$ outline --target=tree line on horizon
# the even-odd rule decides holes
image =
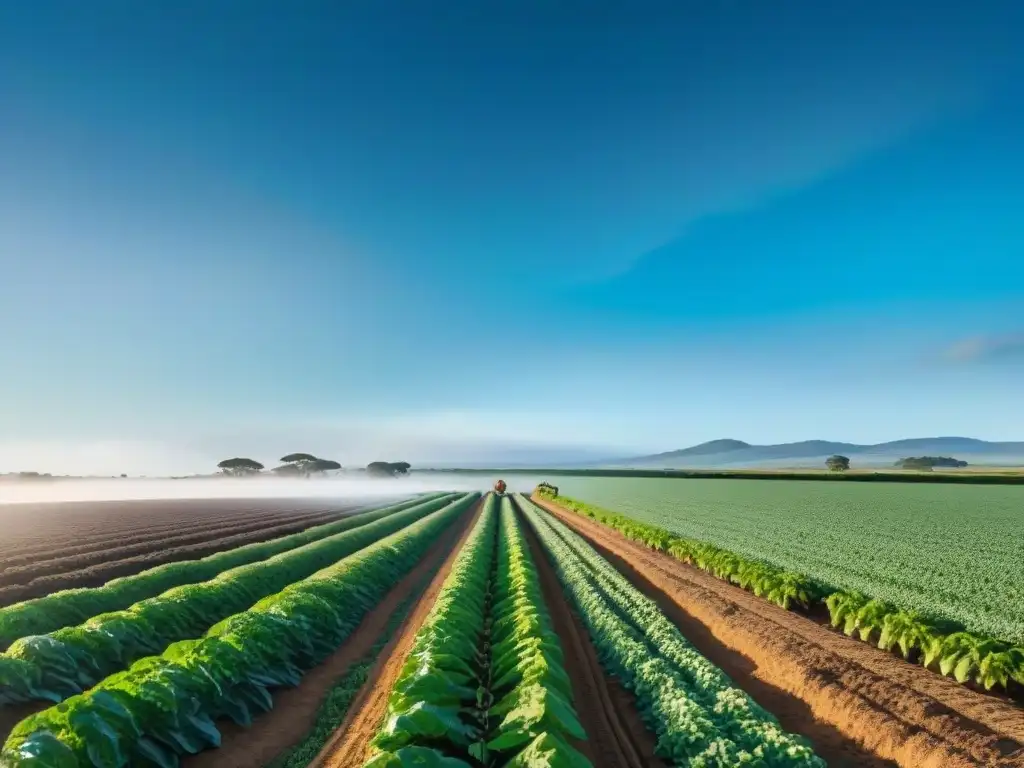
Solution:
[[[280,477],[300,477],[307,478],[317,475],[323,476],[330,471],[338,471],[342,469],[341,463],[333,460],[320,458],[310,453],[292,453],[280,458],[281,465],[272,469],[271,473]],[[264,471],[265,465],[253,459],[245,457],[234,457],[219,462],[217,466],[223,474],[233,477],[249,477],[259,475]],[[379,477],[400,477],[408,474],[411,466],[408,462],[391,462],[375,461],[367,465],[364,471],[372,476]]]
[[[922,471],[930,471],[936,467],[961,468],[968,466],[968,462],[950,457],[943,457],[923,456],[921,457],[907,457],[897,460],[893,465],[899,468]],[[826,467],[832,471],[842,472],[850,469],[850,458],[837,454],[830,457],[826,460]]]

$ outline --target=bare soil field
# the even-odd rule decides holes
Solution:
[[[4,532],[0,547],[0,562],[32,546],[52,547],[56,550],[55,543],[65,542],[70,546],[86,543],[95,539],[177,528],[183,530],[190,526],[217,522],[228,518],[283,513],[297,514],[327,510],[335,507],[335,503],[321,499],[275,499],[174,499],[20,503],[16,504],[0,504],[0,519]]]
[[[107,505],[81,504],[16,505],[17,509],[0,507],[4,525],[12,530],[10,539],[5,532],[0,551],[0,605],[7,605],[67,588],[99,586],[112,579],[166,563],[203,557],[226,549],[294,533],[351,514],[362,508],[353,503],[330,506],[300,501],[177,501],[169,502],[115,502]],[[49,530],[45,546],[25,535],[28,528]],[[65,508],[64,517],[55,517],[54,507]],[[32,523],[32,511],[24,507],[37,508],[39,519]],[[120,513],[113,516],[105,506],[114,506]],[[81,528],[93,530],[91,539]],[[178,520],[167,520],[177,510]]]
[[[897,765],[907,768],[959,768],[969,766],[1024,766],[1024,710],[1010,702],[988,697],[868,645],[837,634],[807,618],[779,608],[739,588],[629,540],[614,531],[539,499],[534,499],[586,538],[636,585],[671,610],[665,612],[696,645],[781,720],[788,729],[806,734],[831,765]]]

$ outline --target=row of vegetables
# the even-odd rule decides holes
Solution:
[[[205,581],[227,570],[259,561],[382,518],[392,513],[426,502],[456,496],[449,493],[434,493],[309,528],[297,533],[233,548],[199,559],[163,564],[132,575],[113,579],[100,587],[67,589],[0,608],[0,651],[5,650],[18,639],[32,635],[40,635],[81,623],[100,614],[124,609],[141,600],[158,595],[177,586]]]
[[[822,603],[828,608],[832,625],[886,650],[897,648],[908,661],[917,662],[944,675],[951,675],[960,682],[974,681],[988,689],[1008,686],[1012,680],[1024,686],[1024,647],[968,631],[951,623],[856,592],[842,590],[815,580],[803,574],[785,570],[765,562],[748,558],[707,543],[677,536],[663,529],[581,501],[558,495],[556,489],[545,484],[536,491],[539,497],[553,501],[565,508],[615,529],[628,538],[702,569],[787,609],[797,606],[807,609]]]
[[[477,523],[453,565],[430,615],[420,629],[389,698],[387,719],[374,740],[375,754],[365,768],[394,768],[411,765],[469,768],[475,766],[592,768],[590,762],[569,743],[586,737],[573,708],[571,687],[558,638],[554,633],[522,528],[509,499],[489,496]]]
[[[336,649],[384,594],[413,568],[440,533],[480,497],[475,493],[420,504],[377,521],[395,521],[395,533],[379,527],[362,541],[362,548],[345,556],[343,547],[330,564],[308,575],[294,577],[289,585],[210,627],[202,637],[170,643],[160,654],[137,660],[126,670],[113,674],[86,691],[22,721],[12,731],[0,754],[2,765],[59,768],[75,766],[178,766],[179,756],[220,744],[220,734],[214,722],[222,717],[247,726],[254,715],[272,707],[270,689],[298,683],[302,675]],[[168,612],[188,605],[188,596],[167,603]],[[369,530],[372,523],[350,533]]]
[[[139,601],[123,610],[98,614],[78,625],[16,640],[0,657],[0,703],[41,700],[57,702],[84,690],[142,657],[158,653],[175,641],[198,637],[219,621],[238,612],[333,563],[431,513],[445,505],[447,496],[398,509],[389,508],[350,518],[348,528],[267,558],[223,571],[210,580],[175,587],[159,595]]]
[[[0,765],[45,768],[81,766],[178,766],[180,757],[220,744],[219,718],[245,725],[272,706],[271,690],[293,684],[342,644],[370,609],[418,562],[439,534],[481,497],[476,494],[436,494],[348,518],[292,536],[177,565],[185,570],[174,576],[164,566],[91,590],[71,590],[0,611],[0,632],[26,626],[53,627],[43,634],[15,639],[0,657],[0,704],[37,699],[64,701],[18,723],[2,748]],[[374,740],[375,754],[365,768],[419,765],[447,768],[593,768],[573,744],[587,737],[577,717],[562,650],[542,595],[523,520],[535,534],[592,639],[603,668],[634,694],[641,716],[656,737],[658,754],[674,764],[708,768],[742,765],[824,767],[805,739],[786,732],[777,721],[696,651],[662,612],[573,530],[526,498],[489,495],[390,693],[387,718]],[[995,663],[996,654],[1019,650],[972,646],[961,637],[921,633],[928,621],[859,595],[831,590],[806,578],[550,492],[545,496],[650,546],[747,588],[786,608],[824,600],[843,631],[921,656],[962,680],[974,676],[1005,685],[1023,657]],[[117,609],[80,619],[90,603]],[[155,592],[168,579],[185,579],[168,591]],[[941,649],[955,640],[960,644],[946,656]],[[142,598],[124,606],[128,595]]]
[[[723,768],[741,765],[823,768],[825,762],[816,756],[805,739],[785,732],[775,718],[729,681],[729,677],[698,653],[656,606],[625,579],[585,541],[558,520],[520,496],[519,504],[553,563],[568,598],[578,612],[595,645],[601,665],[634,693],[643,720],[657,736],[657,753],[675,764],[704,768]]]

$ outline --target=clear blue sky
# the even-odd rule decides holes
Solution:
[[[52,2],[39,0],[0,7],[0,403],[0,470],[184,472],[225,451],[267,458],[309,447],[353,462],[398,449],[414,458],[472,456],[501,444],[518,447],[666,450],[724,436],[765,443],[820,438],[866,442],[940,434],[1024,440],[1024,79],[1024,4],[1012,0],[977,3],[746,1],[642,3],[464,2]]]

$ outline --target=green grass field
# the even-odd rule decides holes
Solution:
[[[585,477],[552,477],[561,494],[587,501],[687,536],[807,574],[839,588],[859,590],[897,605],[961,623],[970,630],[1024,643],[1024,488],[1004,486],[967,487],[946,485],[723,480],[697,480]]]

